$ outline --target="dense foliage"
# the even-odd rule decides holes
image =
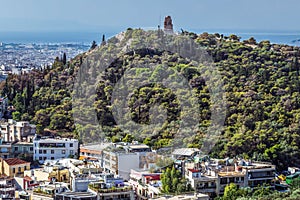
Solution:
[[[299,147],[300,141],[299,130],[300,111],[299,54],[299,48],[285,45],[272,44],[268,41],[256,42],[254,38],[244,41],[239,41],[239,37],[232,35],[228,37],[223,35],[203,33],[199,35],[183,32],[206,50],[212,57],[217,68],[221,73],[227,100],[227,110],[225,124],[221,139],[212,151],[212,155],[217,157],[234,156],[240,156],[265,161],[271,161],[281,169],[291,165],[299,165],[300,152]],[[121,56],[101,74],[101,81],[97,84],[96,95],[91,95],[89,100],[94,102],[90,110],[97,111],[97,119],[108,137],[114,141],[131,140],[138,134],[143,137],[137,139],[156,148],[168,145],[177,131],[180,117],[186,113],[181,113],[178,107],[178,100],[172,91],[158,84],[150,84],[135,89],[129,101],[131,112],[131,119],[140,124],[149,124],[150,120],[149,109],[154,105],[161,104],[167,113],[167,117],[161,125],[161,129],[154,134],[142,133],[126,133],[117,125],[112,114],[111,99],[114,87],[126,70],[140,64],[160,64],[152,73],[147,68],[135,70],[135,73],[150,77],[154,80],[165,72],[163,67],[167,66],[186,77],[196,94],[199,103],[200,111],[199,128],[193,138],[185,138],[186,145],[190,147],[200,147],[206,128],[210,125],[211,105],[209,89],[191,62],[172,53],[145,49],[138,52],[130,52]],[[38,131],[42,132],[45,128],[55,130],[59,133],[75,135],[88,142],[96,141],[98,129],[86,123],[75,126],[72,115],[75,112],[88,113],[88,109],[72,110],[73,85],[77,75],[87,73],[92,76],[96,74],[97,69],[92,67],[87,68],[82,65],[86,57],[95,51],[101,51],[109,54],[116,45],[109,41],[103,45],[77,57],[65,64],[57,59],[51,68],[20,75],[10,75],[7,80],[1,83],[2,95],[6,95],[17,111],[12,116],[19,120],[29,120],[37,124]],[[152,32],[145,32],[139,29],[135,30],[128,29],[124,34],[125,39],[131,38],[133,46],[142,36],[144,42],[149,38],[160,40],[165,39],[163,35]],[[83,81],[81,87],[88,90],[88,82]],[[112,37],[111,41],[119,40]]]
[[[299,183],[299,179],[297,179],[297,184],[292,186],[288,192],[280,192],[272,190],[269,188],[265,186],[258,187],[253,190],[249,188],[244,188],[238,189],[237,185],[233,183],[230,184],[225,187],[224,195],[221,197],[216,198],[219,200],[279,200],[283,199],[288,200],[295,200],[299,199],[300,192]]]
[[[186,179],[182,178],[182,176],[179,170],[176,170],[174,166],[173,165],[172,169],[168,168],[161,174],[162,190],[163,193],[167,193],[168,194],[172,193],[175,194],[179,194],[185,192],[191,191],[191,185],[189,185]]]

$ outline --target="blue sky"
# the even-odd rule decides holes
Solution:
[[[108,1],[97,0],[0,0],[0,31],[77,31],[81,32],[98,31],[105,29],[108,31],[120,31],[130,27],[156,27],[160,22],[160,17],[162,24],[164,16],[171,15],[174,23],[175,29],[179,30],[182,28],[186,30],[241,30],[245,31],[249,30],[270,31],[295,31],[300,30],[300,17],[299,13],[300,1],[296,0],[253,0],[249,1],[243,0],[106,0]]]

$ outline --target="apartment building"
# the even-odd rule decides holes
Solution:
[[[197,163],[189,161],[181,161],[184,162],[178,166],[185,168],[185,172],[183,173],[197,193],[201,193],[208,194],[212,198],[219,195],[223,194],[226,186],[231,183],[236,184],[239,188],[248,187],[254,188],[266,184],[273,188],[272,181],[275,177],[275,166],[269,163],[255,162],[240,160],[239,161],[231,159],[231,163],[226,160],[216,159],[212,159],[205,162]]]
[[[12,157],[11,155],[12,149],[12,142],[4,142],[0,137],[0,158],[4,158],[4,159]]]
[[[266,162],[253,162],[248,165],[238,166],[239,169],[237,170],[240,170],[246,174],[246,185],[252,188],[264,185],[264,184],[269,185],[271,185],[272,181],[275,177],[275,174],[276,166]]]
[[[9,177],[1,177],[0,180],[0,198],[3,199],[13,199],[15,197],[15,193],[16,189],[15,187],[13,178]]]
[[[12,157],[16,157],[21,154],[24,154],[28,156],[32,156],[33,157],[34,150],[33,147],[33,143],[31,142],[16,142],[11,145],[11,151]]]
[[[1,130],[0,128],[1,136],[5,142],[13,142],[17,141],[28,142],[32,142],[35,134],[36,132],[36,126],[26,121],[20,121],[18,122],[14,120],[10,119],[6,122],[1,122],[0,124]]]
[[[79,143],[77,139],[61,138],[51,138],[35,136],[34,140],[33,141],[34,155],[34,159],[40,162],[40,163],[44,163],[46,159],[47,160],[55,160],[63,158],[73,157],[77,157],[78,155],[78,151]]]
[[[91,159],[95,160],[100,163],[100,167],[107,173],[112,173],[121,177],[129,181],[130,170],[133,169],[146,168],[150,168],[151,164],[155,163],[157,156],[154,152],[151,151],[150,147],[144,144],[140,144],[136,142],[132,143],[127,143],[121,142],[119,143],[108,143],[94,144],[81,146],[80,151],[80,158],[85,159]]]
[[[116,175],[118,175],[127,180],[129,180],[129,178],[130,170],[139,168],[139,157],[138,153],[129,153],[122,149],[108,149],[103,151],[103,170],[108,173],[112,173]]]

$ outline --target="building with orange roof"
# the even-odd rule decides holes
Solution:
[[[19,176],[23,177],[24,175],[24,171],[30,169],[30,162],[25,161],[18,158],[8,158],[6,159],[1,159],[0,164],[0,173],[1,175],[5,175],[10,177]]]

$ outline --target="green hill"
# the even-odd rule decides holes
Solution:
[[[99,137],[100,128],[106,134],[100,136],[109,138],[114,141],[129,141],[137,139],[156,148],[169,145],[179,129],[181,119],[186,116],[193,120],[197,120],[199,126],[190,131],[195,132],[194,136],[185,138],[182,142],[190,147],[201,147],[203,140],[208,128],[212,123],[211,118],[215,109],[212,105],[211,91],[201,73],[201,68],[192,60],[171,51],[156,49],[157,45],[169,43],[178,44],[185,38],[190,38],[194,43],[183,43],[192,45],[182,46],[183,54],[196,44],[205,49],[212,58],[214,66],[222,78],[213,82],[222,82],[222,87],[226,96],[226,116],[220,139],[210,153],[214,156],[220,157],[229,156],[240,156],[265,161],[271,161],[280,168],[284,168],[290,165],[299,165],[300,149],[299,151],[300,135],[299,123],[300,117],[300,100],[299,65],[298,58],[300,54],[299,47],[271,44],[267,41],[256,43],[254,38],[244,41],[239,41],[239,37],[234,35],[227,36],[204,33],[198,35],[184,31],[181,36],[172,37],[156,31],[129,30],[111,39],[104,45],[76,57],[66,64],[58,60],[55,61],[52,68],[20,75],[10,75],[7,80],[1,83],[2,95],[7,95],[10,101],[18,111],[13,114],[15,119],[24,120],[29,120],[37,124],[40,134],[45,128],[56,131],[60,134],[79,137],[85,142],[96,141]],[[130,111],[127,117],[138,124],[145,125],[151,124],[151,107],[160,104],[167,114],[156,117],[161,125],[152,129],[145,129],[141,132],[127,132],[126,127],[119,127],[113,116],[113,108],[111,104],[114,88],[129,70],[129,76],[150,77],[153,83],[132,89],[128,105]],[[186,79],[194,92],[199,109],[197,117],[190,113],[186,113],[182,111],[178,97],[171,89],[154,82],[165,74],[171,76],[177,73]],[[183,98],[190,98],[185,90],[180,90]],[[95,64],[98,58],[105,60],[103,64]],[[125,46],[127,53],[122,54],[120,48]],[[80,124],[74,125],[73,114],[78,117],[74,120]],[[96,118],[90,115],[96,110]],[[118,99],[114,101],[122,103],[122,99]],[[118,57],[110,58],[110,54]],[[106,69],[100,67],[107,64]],[[151,43],[154,39],[158,43]],[[125,83],[119,87],[124,88]],[[134,49],[143,46],[144,48]]]

